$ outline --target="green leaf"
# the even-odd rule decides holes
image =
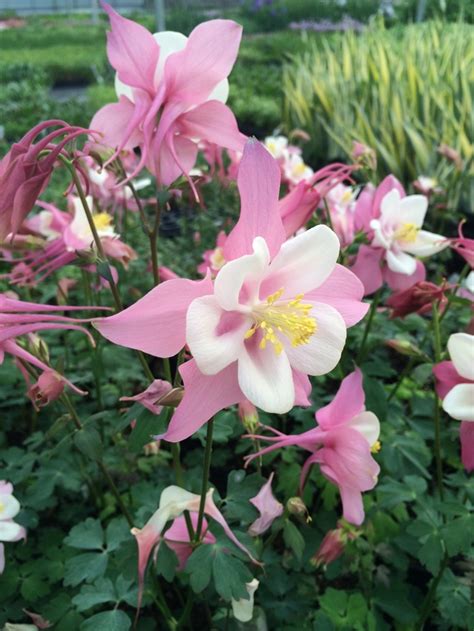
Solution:
[[[95,550],[99,550],[103,549],[104,543],[104,533],[100,521],[92,518],[89,518],[73,527],[64,541],[67,545],[78,549]]]
[[[43,597],[51,591],[50,584],[45,580],[43,576],[36,575],[32,575],[25,578],[21,581],[21,594],[26,601],[33,602]]]
[[[212,569],[212,546],[208,545],[201,545],[192,553],[187,562],[186,567],[186,573],[190,575],[190,583],[192,588],[195,593],[199,593],[207,587],[211,579]]]
[[[156,566],[158,574],[163,576],[167,582],[172,582],[175,576],[176,570],[178,563],[178,559],[175,552],[163,541],[159,547]]]
[[[387,396],[384,388],[382,384],[379,380],[370,378],[364,374],[363,385],[364,383],[364,390],[366,397],[365,404],[367,409],[373,412],[381,422],[385,421],[387,417]]]
[[[86,426],[82,429],[77,431],[74,436],[74,442],[76,446],[84,455],[92,460],[100,460],[103,453],[103,448],[101,438],[97,430],[91,426]]]
[[[450,569],[446,569],[441,580],[437,590],[438,600],[438,608],[444,619],[448,620],[454,627],[458,627],[462,629],[472,629],[474,624],[474,612],[472,607],[471,592],[469,584],[462,584]]]
[[[105,572],[107,567],[108,559],[106,553],[86,553],[69,558],[65,565],[64,585],[69,586],[76,586],[84,581],[91,582],[95,579],[102,576]]]
[[[126,541],[130,541],[132,538],[129,527],[126,521],[122,516],[118,518],[114,519],[107,525],[106,533],[107,551],[111,552],[119,548],[122,543]]]
[[[474,514],[466,514],[466,515],[450,520],[442,529],[442,534],[446,544],[447,550],[450,556],[454,556],[458,554],[467,554],[471,549],[474,539]]]
[[[102,578],[95,581],[94,585],[83,585],[79,594],[76,595],[72,600],[78,611],[82,612],[94,606],[108,602],[116,602],[116,595],[111,579]]]
[[[226,600],[236,599],[237,600],[242,598],[247,599],[249,598],[245,583],[252,581],[252,575],[245,565],[240,560],[221,550],[215,554],[212,568],[214,585],[217,592],[220,596]]]
[[[118,609],[99,613],[84,621],[80,626],[81,631],[128,631],[131,626],[131,619],[122,611]]]
[[[229,473],[227,483],[227,495],[225,500],[226,510],[226,516],[231,519],[234,518],[242,520],[249,523],[257,517],[257,510],[249,503],[249,499],[257,495],[264,481],[260,475],[256,474],[246,475],[245,471],[241,470],[234,470]]]
[[[292,549],[294,553],[298,560],[302,559],[305,543],[304,539],[297,527],[288,519],[286,519],[284,525],[283,534],[286,545]]]

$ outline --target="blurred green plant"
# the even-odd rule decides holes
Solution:
[[[320,161],[351,153],[352,141],[357,140],[375,148],[379,157],[378,167],[380,176],[392,171],[401,181],[410,182],[422,173],[438,177],[446,166],[446,159],[436,150],[442,143],[456,150],[462,158],[464,174],[472,164],[473,151],[474,43],[471,27],[461,24],[426,23],[388,30],[379,24],[367,29],[361,37],[351,32],[318,42],[318,47],[310,41],[305,52],[294,55],[291,62],[284,67],[284,120],[289,129],[300,127],[312,135],[306,149],[313,160]]]

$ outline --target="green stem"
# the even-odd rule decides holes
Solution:
[[[434,577],[432,581],[428,592],[425,598],[421,607],[421,611],[420,616],[416,625],[416,629],[419,631],[423,630],[425,623],[429,616],[432,609],[432,606],[438,585],[448,564],[448,556],[445,552],[445,555],[440,567],[439,571],[436,577]]]
[[[96,461],[104,476],[109,486],[112,493],[116,499],[119,506],[130,527],[133,527],[133,520],[128,510],[123,501],[117,488],[109,472],[102,460],[100,459]],[[61,400],[69,413],[77,429],[78,430],[82,430],[83,426],[75,408],[68,394],[62,393]]]
[[[184,474],[181,463],[180,458],[180,447],[178,443],[171,443],[171,451],[173,458],[173,464],[177,483],[180,487],[184,488]],[[189,511],[184,511],[184,515],[190,541],[194,540],[195,535]]]
[[[196,543],[200,541],[202,530],[204,515],[204,511],[210,470],[212,450],[213,428],[213,417],[208,421],[207,428],[206,443],[203,468],[203,472],[201,494],[195,539]]]
[[[192,610],[193,600],[194,600],[192,591],[189,587],[185,607],[183,613],[177,625],[176,629],[178,630],[183,628],[187,623]]]
[[[435,389],[434,394],[434,411],[435,433],[435,455],[437,479],[437,484],[439,495],[442,501],[444,499],[443,482],[442,450],[441,447],[441,431],[440,406],[439,398]],[[441,360],[441,342],[440,321],[438,305],[435,301],[432,306],[433,322],[433,346],[435,363],[439,363]]]
[[[372,301],[369,312],[361,344],[356,359],[356,364],[358,365],[364,360],[366,343],[368,338],[376,311],[381,295],[381,290],[379,289],[375,294]]]

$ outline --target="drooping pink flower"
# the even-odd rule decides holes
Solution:
[[[248,532],[253,536],[259,536],[268,530],[275,519],[283,513],[283,505],[274,498],[272,491],[271,486],[274,475],[274,472],[272,472],[267,482],[262,487],[256,496],[249,500],[259,511],[260,515],[250,526]]]
[[[440,286],[427,281],[422,281],[415,284],[406,290],[392,294],[386,301],[387,306],[393,309],[391,314],[391,318],[401,317],[402,318],[409,314],[414,313],[423,314],[431,312],[433,303],[437,302],[441,311],[442,311],[447,303],[446,290],[450,288],[445,282]]]
[[[51,368],[43,361],[31,353],[18,343],[17,338],[41,331],[54,329],[65,330],[78,330],[87,335],[92,345],[94,345],[94,340],[90,333],[79,324],[89,320],[78,320],[65,316],[54,314],[58,312],[90,309],[90,307],[82,307],[44,305],[26,302],[10,298],[4,294],[0,294],[0,364],[3,363],[6,354],[10,355],[15,359],[30,364],[36,368],[47,373],[51,373]],[[74,391],[79,394],[86,394],[64,377],[61,379]]]
[[[413,256],[427,257],[439,252],[448,246],[448,242],[443,236],[434,234],[421,229],[427,209],[427,198],[420,195],[406,196],[404,189],[398,180],[391,175],[386,177],[375,190],[370,186],[364,189],[357,200],[354,211],[354,229],[365,233],[370,241],[370,245],[361,245],[357,256],[351,268],[364,284],[366,295],[371,294],[383,285],[384,280],[394,291],[403,291],[418,282],[425,280],[426,272],[423,264]]]
[[[449,416],[457,420],[461,421],[460,434],[462,452],[461,455],[464,466],[468,471],[474,470],[474,356],[474,336],[466,333],[457,333],[451,335],[448,341],[448,350],[452,361],[444,361],[434,366],[433,371],[437,381],[436,388],[438,395],[443,401],[443,408]]]
[[[28,390],[28,395],[37,409],[45,406],[59,398],[64,390],[65,382],[62,376],[53,370],[42,371],[36,383],[31,386]]]
[[[163,438],[175,442],[190,436],[216,412],[246,399],[266,411],[284,413],[296,404],[308,404],[309,381],[307,375],[320,375],[332,370],[339,360],[346,337],[346,328],[356,323],[365,315],[368,305],[361,302],[362,286],[352,273],[336,263],[339,251],[338,237],[326,226],[318,226],[285,243],[285,231],[278,207],[280,176],[278,166],[266,150],[257,141],[248,141],[240,167],[238,182],[241,198],[241,217],[223,245],[226,262],[213,282],[209,277],[201,281],[177,279],[163,283],[120,314],[96,321],[95,326],[110,341],[160,357],[169,357],[176,354],[187,344],[194,358],[179,367],[186,391]]]
[[[359,526],[364,520],[362,492],[372,489],[376,484],[379,471],[379,467],[371,455],[371,450],[378,450],[379,422],[375,414],[365,409],[365,396],[362,385],[362,372],[358,369],[343,380],[333,400],[327,405],[316,412],[317,427],[298,435],[286,435],[273,429],[275,436],[251,436],[273,443],[258,453],[247,456],[247,463],[259,456],[279,448],[296,445],[312,453],[303,464],[301,476],[301,487],[303,487],[310,467],[314,464],[319,464],[321,472],[329,481],[338,486],[341,496],[344,517],[347,521]]]
[[[166,543],[175,553],[178,559],[178,571],[184,570],[187,560],[193,551],[193,547],[191,543],[185,517],[181,516],[174,520],[171,526],[165,532],[163,539]],[[202,542],[205,544],[212,544],[216,542],[216,538],[208,529],[208,522],[204,517],[202,529]],[[194,532],[197,528],[198,516],[196,512],[191,512],[190,517]]]
[[[50,120],[37,125],[26,134],[19,142],[14,144],[0,162],[0,242],[9,235],[14,236],[18,231],[22,223],[34,206],[38,198],[45,188],[53,171],[57,158],[64,150],[67,145],[79,135],[89,133],[84,129],[71,126],[59,120]],[[36,142],[35,141],[44,130],[53,127],[58,127]]]
[[[154,414],[160,414],[163,406],[158,403],[165,395],[171,391],[172,387],[170,383],[164,380],[156,379],[142,392],[134,396],[128,397],[121,397],[119,401],[131,401],[139,403]]]
[[[458,238],[450,239],[450,244],[451,248],[455,250],[458,254],[464,258],[471,268],[474,268],[474,239],[465,238],[462,230],[463,222],[459,223],[458,231],[459,235]]]
[[[356,535],[343,526],[343,522],[339,522],[337,528],[327,532],[316,553],[312,558],[311,562],[318,567],[322,565],[327,566],[339,558],[343,554],[348,541],[354,539]]]
[[[0,543],[0,570],[0,574],[4,572],[5,563],[4,546],[3,542],[15,542],[26,538],[26,533],[25,529],[14,521],[14,517],[20,512],[20,504],[17,499],[13,496],[13,487],[11,483],[2,480],[0,483]]]
[[[109,17],[112,31],[108,34],[107,54],[110,62],[116,71],[116,91],[120,102],[107,105],[97,112],[91,123],[93,129],[103,134],[102,142],[117,150],[109,162],[123,149],[141,148],[141,158],[130,178],[146,165],[161,185],[168,186],[183,173],[188,176],[196,160],[199,140],[205,140],[233,150],[242,150],[246,138],[239,132],[233,112],[224,105],[228,94],[228,77],[237,56],[242,30],[238,24],[229,20],[214,20],[201,24],[194,29],[188,38],[179,33],[167,32],[152,34],[140,25],[119,15],[105,2],[101,3]]]
[[[185,510],[192,514],[199,512],[200,500],[200,495],[191,493],[177,486],[169,486],[162,491],[160,498],[159,507],[142,529],[133,528],[131,533],[135,536],[138,546],[138,580],[139,584],[138,609],[140,609],[146,568],[150,556],[153,550],[159,543],[164,529],[168,521],[177,519],[183,515]],[[236,538],[222,514],[216,506],[213,500],[213,488],[207,492],[204,511],[206,515],[219,523],[230,540],[255,563],[258,563],[244,545]],[[208,543],[212,542],[208,536]]]

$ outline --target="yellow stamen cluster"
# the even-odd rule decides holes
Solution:
[[[301,162],[301,163],[294,165],[292,171],[294,176],[296,176],[303,175],[306,169],[307,168],[305,163]]]
[[[93,220],[97,230],[104,230],[110,227],[112,223],[112,216],[106,212],[102,212],[94,215]]]
[[[415,224],[411,223],[404,223],[396,230],[394,236],[397,241],[402,241],[407,243],[411,243],[416,240],[419,229]]]
[[[217,247],[214,251],[210,257],[210,261],[214,269],[219,270],[223,267],[226,262],[223,252],[223,248],[221,247]]]
[[[381,445],[380,441],[377,440],[371,447],[371,453],[378,453],[381,449]]]
[[[4,503],[0,502],[0,513],[4,512],[5,507]]]
[[[259,345],[260,349],[265,349],[268,342],[272,344],[277,355],[283,351],[283,345],[279,338],[278,333],[285,335],[294,347],[308,343],[312,335],[316,332],[317,326],[315,318],[308,315],[312,308],[311,304],[302,304],[303,294],[297,295],[294,300],[278,302],[284,292],[283,288],[267,297],[266,304],[258,308],[254,314],[257,322],[245,333],[245,339],[252,337],[259,328],[263,335]]]

